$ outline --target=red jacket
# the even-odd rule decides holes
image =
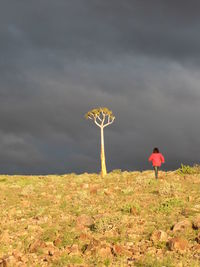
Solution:
[[[160,167],[162,163],[166,162],[165,161],[164,156],[160,153],[152,153],[150,157],[149,156],[149,161],[151,161],[153,166],[157,166]]]

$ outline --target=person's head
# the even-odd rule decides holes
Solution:
[[[159,153],[159,150],[156,146],[153,150],[153,153]]]

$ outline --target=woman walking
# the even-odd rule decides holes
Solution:
[[[158,179],[158,172],[159,168],[161,165],[161,164],[165,162],[164,156],[160,153],[158,148],[157,147],[153,149],[153,153],[150,155],[149,159],[150,163],[151,161],[155,172],[155,178]]]

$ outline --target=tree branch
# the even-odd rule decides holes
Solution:
[[[103,117],[101,125],[103,128],[105,120],[106,116],[104,112],[102,110],[102,115]]]
[[[108,118],[108,123],[107,123],[103,126],[104,128],[111,124],[112,124],[115,119],[115,117],[112,118],[110,122],[110,115]]]
[[[102,120],[99,115],[95,117],[99,119],[97,120],[101,121],[99,122],[102,123]]]
[[[102,127],[101,124],[98,123],[96,119],[96,116],[94,119],[95,124],[101,128]]]

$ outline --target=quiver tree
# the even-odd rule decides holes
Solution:
[[[100,108],[93,109],[88,112],[85,116],[88,120],[89,119],[93,120],[96,125],[101,128],[101,174],[103,178],[106,174],[107,174],[105,156],[104,139],[104,128],[113,123],[113,122],[115,118],[112,113],[112,111],[105,107],[98,107]]]

